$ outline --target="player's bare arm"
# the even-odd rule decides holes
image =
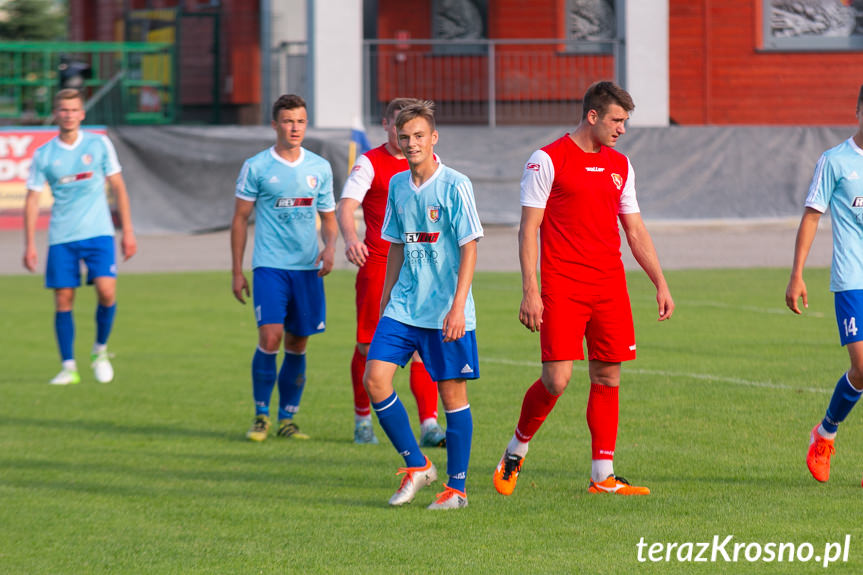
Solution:
[[[24,214],[25,244],[25,248],[23,258],[23,264],[25,268],[32,272],[36,271],[38,259],[38,254],[35,242],[35,232],[39,209],[39,192],[32,190],[28,190],[25,201]]]
[[[460,247],[460,262],[456,290],[452,306],[443,321],[442,330],[445,342],[454,341],[464,336],[466,329],[466,321],[464,311],[473,278],[477,256],[477,241],[473,240]]]
[[[254,207],[254,202],[236,198],[234,215],[232,221],[230,240],[231,244],[232,266],[232,291],[236,299],[242,304],[246,303],[244,297],[250,297],[249,285],[243,271],[243,260],[247,239],[248,221]]]
[[[532,332],[540,331],[542,320],[543,306],[537,280],[538,242],[538,232],[544,216],[544,209],[522,206],[521,220],[518,234],[519,250],[519,258],[521,270],[523,295],[519,312],[519,321]]]
[[[389,248],[387,260],[385,280],[381,299],[380,314],[381,318],[390,299],[391,292],[397,281],[401,269],[404,263],[404,245],[392,243]]]
[[[816,234],[821,215],[817,210],[807,207],[801,219],[796,236],[793,265],[789,281],[786,289],[785,300],[787,307],[796,314],[802,313],[797,302],[802,299],[803,307],[808,308],[807,288],[803,278],[804,266]]]
[[[315,263],[320,265],[318,276],[322,277],[330,273],[334,265],[334,259],[335,247],[338,234],[338,226],[336,220],[335,212],[319,212],[321,220],[321,234],[324,246]]]
[[[347,260],[355,265],[360,266],[364,265],[368,256],[368,249],[364,242],[359,239],[356,229],[355,218],[355,214],[361,203],[352,198],[343,198],[339,200],[336,209],[336,216],[345,244],[345,253]]]
[[[117,173],[111,175],[106,178],[115,196],[117,211],[122,232],[121,239],[121,250],[125,262],[137,253],[137,243],[133,227],[131,215],[130,203],[126,186],[121,173]]]
[[[652,240],[640,214],[641,213],[620,214],[619,218],[632,253],[637,262],[647,274],[657,290],[656,298],[658,306],[658,321],[662,321],[671,317],[675,306],[666,281]]]

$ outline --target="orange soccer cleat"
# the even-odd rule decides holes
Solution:
[[[525,458],[505,451],[494,473],[493,478],[494,485],[497,491],[503,495],[510,495],[514,490],[522,466]]]
[[[820,482],[825,482],[829,480],[830,466],[830,458],[835,453],[834,440],[824,438],[817,432],[819,425],[814,426],[810,434],[810,442],[806,460],[809,471],[816,480]]]
[[[627,480],[622,477],[613,475],[609,475],[603,482],[594,482],[591,478],[588,491],[591,493],[609,493],[621,495],[646,495],[650,494],[649,488],[641,486],[633,486]]]

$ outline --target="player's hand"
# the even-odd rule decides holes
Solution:
[[[38,256],[36,248],[33,246],[26,246],[24,256],[23,254],[22,262],[25,268],[32,272],[35,272],[38,260]]]
[[[657,290],[657,299],[659,316],[657,321],[663,321],[668,319],[672,316],[675,306],[675,305],[667,286],[662,289]]]
[[[235,297],[240,303],[245,304],[246,302],[243,296],[244,293],[246,297],[250,297],[250,292],[248,283],[243,273],[233,274],[232,286],[232,290]]]
[[[524,294],[520,307],[519,314],[519,319],[522,324],[532,332],[539,331],[542,323],[543,307],[541,296],[534,290]]]
[[[334,253],[335,249],[327,247],[322,250],[316,261],[316,265],[319,265],[318,277],[322,277],[325,276],[331,272],[334,266]]]
[[[787,307],[796,314],[801,314],[802,312],[798,306],[798,300],[802,298],[803,307],[808,309],[808,304],[807,289],[805,283],[802,278],[796,278],[792,277],[789,281],[788,285],[786,289],[785,300]]]
[[[137,242],[134,233],[130,232],[124,232],[121,239],[121,250],[123,257],[123,261],[127,261],[137,253]]]
[[[444,319],[442,327],[443,343],[451,342],[459,339],[465,335],[466,329],[466,322],[463,309],[454,307],[447,313]]]
[[[345,254],[348,261],[359,267],[364,265],[368,256],[368,249],[364,242],[360,241],[355,241],[348,243],[346,243]]]

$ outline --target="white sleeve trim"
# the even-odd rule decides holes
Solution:
[[[619,213],[624,214],[639,213],[640,211],[636,196],[635,179],[634,168],[627,157],[628,171],[628,175],[620,198],[619,207]]]
[[[340,198],[350,198],[362,203],[366,194],[370,188],[375,175],[374,168],[371,162],[364,153],[357,160],[344,184]]]
[[[482,230],[479,230],[463,238],[459,239],[458,243],[459,247],[463,246],[468,243],[475,240],[480,241],[478,240],[485,236]]]
[[[527,207],[540,208],[545,208],[550,194],[555,175],[554,166],[550,157],[544,150],[535,150],[525,165],[521,180],[520,204]]]
[[[386,241],[390,243],[398,244],[402,244],[404,243],[402,239],[400,238],[395,238],[386,234],[382,232],[381,234],[381,238]]]
[[[813,176],[804,205],[822,213],[826,212],[828,206],[816,200],[819,194],[822,176],[826,162],[826,153],[823,153],[820,157],[816,165]]]

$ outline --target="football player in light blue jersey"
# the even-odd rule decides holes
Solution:
[[[272,126],[276,134],[276,144],[244,162],[236,184],[235,207],[231,231],[233,293],[242,304],[249,295],[249,286],[243,271],[243,259],[247,238],[248,220],[254,210],[256,224],[253,258],[253,296],[259,335],[258,345],[252,360],[252,384],[256,416],[245,437],[254,441],[266,440],[270,427],[269,406],[273,389],[278,381],[279,392],[278,437],[308,438],[293,421],[305,386],[306,347],[309,336],[325,330],[325,305],[323,277],[333,269],[337,229],[331,165],[326,160],[302,147],[307,124],[306,102],[297,95],[283,95],[273,105]],[[285,352],[282,366],[277,375],[276,358],[283,339]],[[316,218],[319,214],[321,221],[321,232],[324,248],[319,252]]]
[[[55,332],[62,363],[62,371],[49,383],[59,385],[80,383],[80,377],[74,357],[74,339],[75,331],[73,313],[75,290],[81,283],[80,260],[84,261],[88,272],[87,283],[95,286],[98,301],[96,313],[96,338],[91,354],[91,366],[97,381],[104,383],[113,381],[114,373],[107,350],[107,343],[113,324],[116,307],[116,266],[113,223],[105,191],[106,180],[115,194],[117,212],[122,226],[121,250],[126,261],[136,253],[137,245],[132,225],[129,199],[114,147],[106,136],[80,130],[85,114],[83,98],[77,90],[65,89],[57,93],[54,103],[54,113],[60,134],[38,149],[33,158],[28,179],[24,213],[25,241],[24,266],[31,271],[36,271],[37,255],[35,232],[39,209],[39,195],[47,183],[53,197],[48,237],[49,250],[47,256],[45,286],[55,291]]]
[[[793,266],[786,292],[786,304],[794,313],[801,314],[798,299],[808,308],[807,289],[803,279],[803,269],[813,241],[821,215],[829,209],[832,221],[833,253],[830,290],[834,292],[835,309],[841,345],[845,346],[850,356],[850,369],[839,378],[822,421],[811,430],[807,461],[808,468],[817,481],[826,482],[829,478],[831,456],[835,452],[834,441],[839,424],[846,418],[863,393],[863,325],[857,327],[858,315],[863,323],[863,87],[860,89],[856,111],[858,130],[854,135],[841,144],[823,153],[817,164],[805,205],[805,210],[797,233]]]
[[[395,506],[409,503],[419,490],[437,479],[437,469],[419,448],[405,409],[393,387],[392,380],[398,366],[404,366],[415,351],[419,353],[432,378],[436,380],[446,415],[447,483],[428,509],[455,509],[467,506],[465,486],[472,436],[472,419],[465,380],[479,378],[479,366],[475,334],[476,322],[471,286],[477,255],[477,243],[483,232],[475,207],[472,187],[468,178],[436,161],[434,149],[437,139],[432,102],[426,101],[404,107],[396,118],[399,144],[411,169],[392,176],[381,236],[391,242],[381,305],[383,316],[378,324],[369,350],[364,382],[381,426],[406,464],[398,473],[404,475],[399,488],[388,502]]]

